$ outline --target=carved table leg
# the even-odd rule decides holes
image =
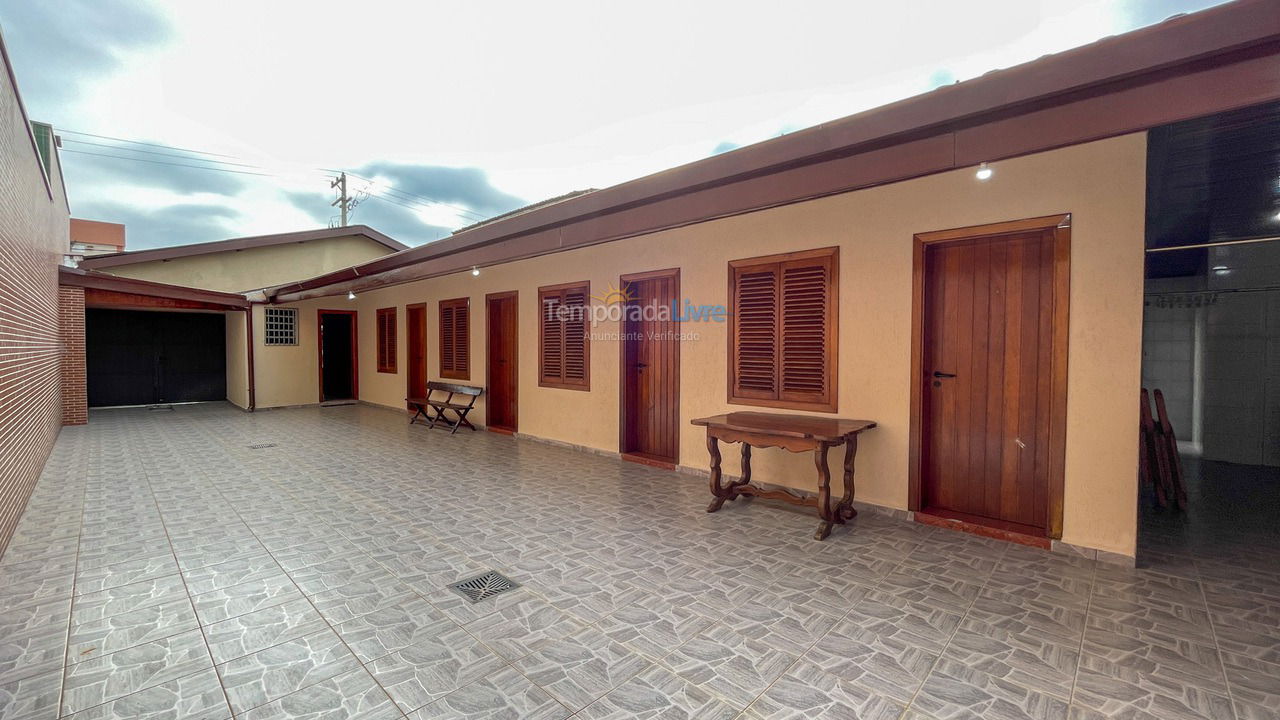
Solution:
[[[735,500],[740,495],[736,492],[737,488],[750,484],[752,471],[751,466],[751,445],[747,442],[743,442],[741,452],[741,478],[730,485],[730,500]]]
[[[837,507],[836,514],[837,521],[842,523],[856,516],[858,511],[853,507],[854,487],[854,462],[857,450],[857,435],[851,435],[846,439],[845,448],[844,471],[843,479],[844,485],[844,494],[841,501]]]
[[[718,439],[708,433],[707,445],[711,460],[710,473],[710,489],[715,499],[710,504],[707,509],[708,513],[717,512],[730,495],[730,490],[721,486],[721,456],[718,446]]]
[[[828,537],[835,521],[830,502],[830,472],[827,460],[828,444],[822,443],[815,450],[815,464],[819,478],[818,512],[822,522],[814,535],[815,540],[823,540]]]

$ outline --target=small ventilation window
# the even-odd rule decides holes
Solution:
[[[297,308],[280,308],[268,307],[264,309],[265,314],[264,345],[297,345]]]

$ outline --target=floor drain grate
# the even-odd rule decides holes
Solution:
[[[264,449],[277,447],[277,443],[261,443],[259,444],[254,444],[247,446],[251,449],[257,450],[258,449]]]
[[[505,592],[518,588],[519,584],[493,570],[482,575],[451,584],[447,587],[467,598],[472,603],[477,603]]]

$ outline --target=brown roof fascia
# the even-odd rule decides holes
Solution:
[[[1093,97],[1150,80],[1166,79],[1185,69],[1209,67],[1252,55],[1278,54],[1280,19],[1274,0],[1239,0],[1066,51],[787,135],[640,178],[455,234],[442,240],[317,277],[268,289],[268,298],[295,299],[308,291],[385,273],[392,282],[414,279],[393,271],[463,253],[490,256],[493,263],[531,255],[526,248],[513,248],[508,256],[479,252],[480,248],[516,238],[544,248],[533,255],[561,248],[544,249],[557,229],[665,200],[810,166],[917,143]],[[898,180],[959,166],[954,150],[946,168],[932,164],[913,175],[892,177]],[[996,160],[1038,150],[1025,147],[983,159]],[[1112,123],[1112,127],[1130,127],[1126,132],[1141,128],[1141,124]]]
[[[248,308],[251,304],[244,295],[214,291],[129,278],[64,266],[59,266],[59,284],[63,286],[72,286],[155,297],[201,302],[238,310]]]
[[[406,250],[408,246],[365,225],[353,225],[343,227],[237,238],[219,241],[98,255],[82,260],[80,266],[91,268],[102,268],[215,253],[250,249],[277,245],[348,236],[363,236],[395,252]]]

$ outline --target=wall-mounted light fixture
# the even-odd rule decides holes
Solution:
[[[986,162],[982,162],[975,174],[977,179],[983,181],[987,180],[992,177],[993,171]]]
[[[473,266],[471,273],[474,276],[479,276],[480,274],[480,269],[477,267]]]
[[[354,300],[356,299],[356,295],[353,290],[349,290],[347,295],[347,299],[350,300]]]

